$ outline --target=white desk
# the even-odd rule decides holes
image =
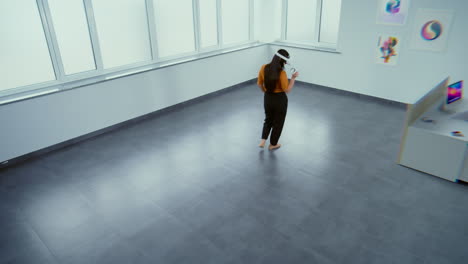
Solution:
[[[451,118],[461,111],[466,111],[468,104],[464,105],[460,105],[457,112],[452,114],[440,111],[438,106],[441,104],[436,104],[423,114],[412,124],[408,128],[404,150],[401,157],[401,164],[451,181],[463,180],[468,183],[468,122]],[[464,137],[452,136],[451,131],[460,131],[465,135]],[[426,117],[435,120],[435,123],[426,123],[420,119]]]

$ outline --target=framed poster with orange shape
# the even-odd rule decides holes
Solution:
[[[393,66],[397,64],[399,57],[401,43],[400,37],[393,35],[381,34],[378,39],[376,53],[376,62],[379,64],[391,65]]]

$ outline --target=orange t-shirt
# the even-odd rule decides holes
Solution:
[[[280,74],[279,80],[273,92],[276,93],[284,92],[287,91],[288,85],[289,85],[287,75],[285,71],[283,69]],[[257,84],[261,86],[264,92],[266,91],[266,88],[264,84],[264,71],[266,64],[262,66],[259,72],[258,77]]]

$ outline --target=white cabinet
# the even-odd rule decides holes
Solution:
[[[468,182],[468,145],[465,147],[467,148],[467,152],[465,152],[465,157],[463,165],[463,168],[461,173],[459,177],[459,179],[465,182]]]
[[[425,129],[416,127],[409,127],[405,146],[405,150],[402,155],[401,162],[402,165],[452,181],[459,179],[462,172],[468,174],[468,168],[464,171],[465,163],[468,167],[468,161],[465,160],[467,146],[465,141],[446,135],[441,135]]]
[[[464,121],[464,118],[457,118],[457,113],[463,113],[468,110],[468,100],[461,101],[457,104],[452,106],[452,111],[447,111],[446,107],[444,107],[447,96],[447,87],[449,78],[448,77],[433,88],[414,104],[408,105],[398,161],[401,165],[439,177],[454,182],[459,180],[468,182],[468,122]],[[454,131],[458,131],[466,136],[453,136]]]

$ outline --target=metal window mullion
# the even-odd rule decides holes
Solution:
[[[253,0],[249,0],[249,41],[253,41],[254,39],[254,21],[255,17],[254,10],[254,2]]]
[[[282,18],[281,24],[282,28],[281,29],[281,40],[286,40],[287,34],[287,16],[288,4],[288,0],[282,0],[282,15],[281,20]]]
[[[324,0],[317,0],[316,18],[315,30],[315,34],[314,39],[316,43],[319,43],[320,41],[320,30],[321,26],[322,8],[322,1]]]
[[[197,53],[200,52],[201,43],[201,39],[200,20],[200,9],[199,0],[192,0],[193,20],[194,36],[195,46],[195,50]]]
[[[64,69],[63,64],[61,58],[57,40],[52,21],[50,12],[47,1],[43,0],[36,0],[37,7],[40,15],[44,33],[46,38],[48,48],[56,79],[59,81],[63,81],[65,77]]]
[[[223,41],[222,22],[222,0],[217,0],[217,24],[218,42],[218,48],[220,48],[220,50],[223,46]]]
[[[102,56],[99,43],[99,39],[97,31],[97,28],[95,20],[93,7],[92,4],[92,0],[83,0],[86,16],[92,46],[96,67],[97,72],[102,72],[104,68],[103,63]]]
[[[156,62],[157,61],[159,61],[158,45],[157,36],[157,30],[155,21],[154,6],[153,0],[146,0],[146,6],[147,16],[148,26],[150,38],[151,46],[152,60]]]

